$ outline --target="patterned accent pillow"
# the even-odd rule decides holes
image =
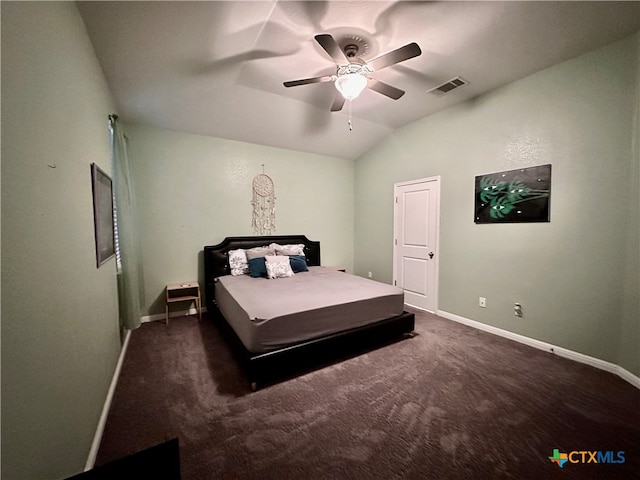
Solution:
[[[293,244],[281,245],[273,243],[268,246],[276,251],[276,255],[304,255],[304,244]]]
[[[232,276],[237,276],[249,273],[249,267],[245,250],[241,249],[231,250],[228,252],[229,264]]]
[[[267,277],[270,279],[293,277],[294,273],[289,262],[289,257],[287,256],[275,257],[277,256],[265,256],[266,263]]]

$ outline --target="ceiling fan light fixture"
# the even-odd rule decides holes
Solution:
[[[352,100],[358,97],[366,87],[368,81],[366,77],[359,73],[348,73],[338,77],[335,81],[336,88],[346,100]]]

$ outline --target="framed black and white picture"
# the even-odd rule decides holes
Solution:
[[[98,268],[110,259],[115,256],[115,246],[113,208],[113,190],[112,181],[110,177],[93,162],[91,168],[94,220],[95,241],[96,247],[96,266]]]
[[[543,165],[476,176],[475,181],[475,211],[474,220],[476,224],[487,223],[550,222],[551,165]]]

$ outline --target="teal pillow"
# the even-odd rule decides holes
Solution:
[[[250,276],[254,278],[267,277],[266,262],[264,257],[259,257],[252,259],[248,260]]]
[[[306,272],[308,269],[305,256],[301,255],[290,255],[289,259],[291,267],[294,273]]]

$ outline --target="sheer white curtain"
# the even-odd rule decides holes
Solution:
[[[115,210],[116,256],[119,310],[121,326],[131,330],[140,326],[141,307],[144,301],[143,274],[142,265],[142,251],[137,230],[138,225],[133,180],[131,176],[130,167],[125,136],[117,115],[109,115],[111,128],[114,199]]]

